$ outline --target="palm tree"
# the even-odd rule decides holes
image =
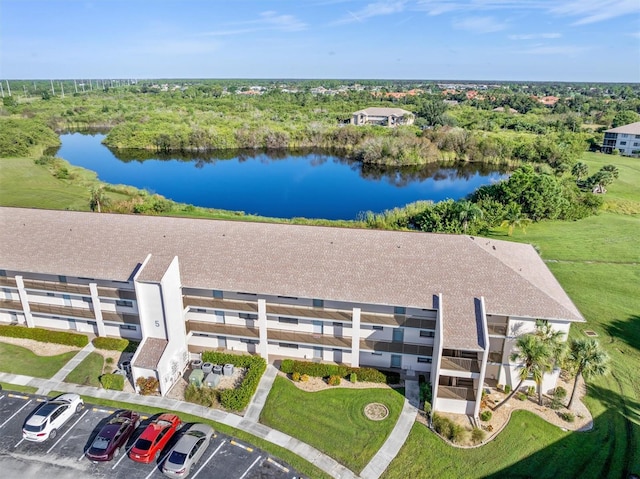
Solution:
[[[518,375],[520,380],[518,384],[504,400],[494,408],[496,410],[509,401],[516,392],[518,392],[524,381],[531,378],[535,381],[538,386],[540,405],[542,402],[542,394],[541,385],[544,374],[551,368],[551,353],[549,347],[540,337],[535,334],[526,334],[519,337],[516,341],[516,346],[517,350],[509,357],[512,362],[521,361]]]
[[[106,206],[108,203],[108,198],[105,193],[103,186],[93,186],[90,191],[90,207],[92,211],[97,211],[99,214],[101,211],[101,206]]]
[[[522,212],[520,205],[516,203],[509,203],[506,209],[501,226],[502,227],[508,226],[508,236],[512,236],[514,228],[519,227],[526,233],[526,225],[531,223],[531,220],[525,216]]]
[[[578,162],[572,167],[571,172],[576,178],[579,181],[588,175],[588,165],[582,162]]]
[[[482,218],[483,214],[483,210],[476,204],[470,201],[463,201],[458,203],[457,208],[458,217],[462,223],[464,233],[466,234],[468,228],[468,224],[478,218]]]
[[[553,329],[551,325],[548,321],[538,320],[536,323],[536,330],[535,334],[544,342],[546,343],[549,348],[552,362],[552,366],[554,366],[562,361],[566,350],[566,345],[563,339],[565,333],[562,331]]]
[[[569,400],[568,409],[572,408],[579,379],[582,375],[586,379],[598,375],[605,374],[608,370],[608,356],[600,347],[598,343],[595,339],[587,338],[585,339],[575,339],[570,342],[568,358],[569,362],[576,367],[576,373],[572,393]]]

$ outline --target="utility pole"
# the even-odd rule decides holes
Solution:
[[[93,90],[92,86],[92,82],[90,78],[89,80],[90,84],[90,90],[92,91]]]
[[[7,79],[6,81],[5,79],[6,83],[9,97],[13,96],[11,94],[11,92],[10,87]]]
[[[84,94],[85,90],[85,85],[84,80],[81,84],[82,91]]]
[[[77,83],[75,79],[74,78],[74,84],[75,92],[77,95],[78,91],[77,88]]]
[[[62,94],[61,92],[61,95],[63,99],[64,97],[64,90],[62,81],[59,82],[61,89]]]
[[[4,90],[2,86],[2,84],[0,81],[0,93],[2,97],[3,99],[4,97]]]
[[[25,100],[27,97],[27,90],[26,85],[23,84],[24,96]]]
[[[53,82],[51,78],[50,82],[52,91],[52,96],[55,96],[55,92]]]

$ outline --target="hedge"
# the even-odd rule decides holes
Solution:
[[[299,361],[286,359],[281,362],[280,370],[287,374],[299,373],[300,375],[305,374],[310,376],[326,378],[332,376],[338,376],[341,378],[349,378],[351,374],[355,374],[358,381],[363,382],[388,383],[393,383],[394,381],[384,373],[376,369],[370,368],[361,368],[349,367],[341,365],[319,363],[304,361]]]
[[[54,343],[78,347],[82,348],[88,344],[88,337],[84,334],[62,331],[56,331],[40,328],[32,328],[16,325],[0,325],[0,336],[30,339],[41,342],[48,343]]]
[[[247,369],[244,379],[240,385],[234,389],[227,389],[220,392],[220,402],[223,407],[230,410],[241,411],[247,407],[258,386],[259,381],[266,369],[266,361],[262,358],[258,356],[244,355],[237,355],[211,351],[207,351],[202,354],[202,361],[217,364],[232,364],[237,367],[241,367]]]
[[[125,352],[135,352],[139,344],[138,342],[132,341],[123,338],[95,337],[92,342],[95,348],[103,350],[109,350]]]
[[[105,389],[108,389],[122,391],[124,387],[124,376],[120,374],[103,374],[100,378],[100,382]]]

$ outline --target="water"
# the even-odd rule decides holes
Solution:
[[[104,134],[61,134],[62,145],[56,154],[73,164],[96,172],[101,181],[113,184],[127,184],[159,194],[175,201],[205,207],[239,211],[265,216],[286,218],[299,217],[335,219],[356,219],[361,212],[370,211],[379,212],[420,200],[461,199],[483,185],[505,178],[505,171],[492,166],[478,164],[444,168],[437,165],[401,168],[364,165],[326,154],[287,151],[271,154],[238,151],[188,156],[177,154],[165,155],[154,152],[135,150],[113,151],[101,144]]]

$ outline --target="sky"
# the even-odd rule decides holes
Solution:
[[[0,0],[0,79],[177,78],[289,78],[460,80],[640,82],[640,0],[387,0],[383,1],[333,0]]]

